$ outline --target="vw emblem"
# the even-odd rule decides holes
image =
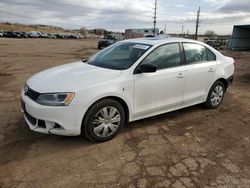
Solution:
[[[27,85],[24,87],[24,94],[26,95],[28,91],[28,89],[29,89]]]

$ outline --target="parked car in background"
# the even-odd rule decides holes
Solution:
[[[101,48],[107,47],[117,42],[117,39],[115,38],[116,37],[110,34],[109,34],[107,35],[106,35],[98,41],[98,49],[103,49]]]
[[[24,36],[24,38],[29,38],[29,36],[28,32],[22,32]]]
[[[52,34],[38,31],[22,32],[16,31],[1,31],[0,33],[0,37],[17,38],[50,38],[67,39],[79,39],[81,38],[80,35],[76,34],[68,33],[56,33]]]
[[[55,67],[41,72],[31,77],[26,83],[21,92],[21,102],[25,120],[31,130],[42,133],[74,136],[82,134],[92,141],[106,141],[116,136],[121,129],[126,123],[198,104],[203,103],[209,108],[217,108],[222,102],[225,93],[228,87],[232,83],[235,67],[235,63],[234,59],[223,55],[215,49],[204,43],[192,40],[172,38],[159,39],[153,38],[145,38],[121,41],[100,51],[92,56],[87,60]]]
[[[63,39],[65,37],[61,34],[55,34],[55,37],[58,39]]]
[[[80,38],[80,36],[76,34],[71,34],[70,33],[69,38],[78,39]]]
[[[219,45],[216,40],[206,40],[205,43],[216,49],[218,49]]]
[[[48,33],[47,36],[47,38],[51,38],[56,39],[56,38],[55,34],[52,34]]]
[[[39,37],[43,38],[47,38],[48,36],[48,34],[43,32],[40,32],[40,36]]]
[[[12,33],[16,34],[17,38],[22,38],[23,34],[20,32],[14,32]]]
[[[27,32],[16,32],[14,33],[18,35],[18,38],[27,38],[29,36],[25,33]]]
[[[18,38],[25,38],[24,32],[16,32],[14,33],[18,34]]]
[[[29,32],[29,37],[32,38],[39,38],[41,36],[41,32],[37,31],[33,31]]]
[[[17,38],[21,36],[21,35],[12,31],[5,31],[3,34],[4,37],[13,38]]]

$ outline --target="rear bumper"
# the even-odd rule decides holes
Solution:
[[[233,75],[231,76],[227,79],[227,86],[231,85],[233,82]]]

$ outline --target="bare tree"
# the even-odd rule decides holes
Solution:
[[[216,34],[213,30],[209,30],[205,32],[205,35],[210,37],[215,36],[216,36]]]

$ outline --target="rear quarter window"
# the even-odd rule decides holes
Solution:
[[[211,50],[207,49],[206,49],[207,51],[208,61],[215,61],[216,60],[216,56]]]
[[[189,64],[194,64],[206,62],[212,61],[216,61],[216,55],[209,49],[202,45],[193,43],[183,43],[184,50],[186,59],[186,63]]]
[[[194,64],[198,63],[207,62],[207,55],[206,48],[203,46],[198,44],[192,43],[183,43],[184,51],[185,51],[186,63],[189,64]]]

